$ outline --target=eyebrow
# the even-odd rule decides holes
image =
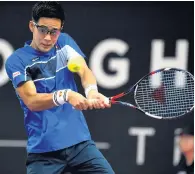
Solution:
[[[52,30],[60,30],[60,28],[52,27],[51,31]],[[49,27],[44,25],[37,25],[40,26],[45,27],[49,29]]]
[[[45,25],[41,24],[43,25],[39,24],[36,23],[38,26],[45,27],[49,29],[49,27]],[[51,30],[61,30],[61,28],[54,27],[53,26]]]

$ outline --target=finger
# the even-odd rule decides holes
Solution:
[[[87,103],[88,101],[88,107],[91,111],[93,108],[93,101],[88,100]]]
[[[81,104],[80,102],[81,109],[82,107],[82,110],[87,110],[88,109],[88,105],[87,100],[84,100]]]
[[[90,104],[89,104],[91,109],[92,106],[92,108],[99,109],[104,109],[105,108],[104,101],[100,99],[90,99],[88,100]]]
[[[89,109],[91,109],[95,108],[94,102],[95,103],[97,99],[88,99],[87,101]]]
[[[104,95],[100,95],[99,98],[99,107],[102,108],[102,109],[111,107],[110,103],[109,98],[105,97]]]
[[[87,110],[85,108],[85,104],[80,102],[78,102],[75,107],[77,108],[75,109],[82,110]]]
[[[79,105],[75,105],[77,106],[74,106],[74,108],[81,111],[82,109],[82,107],[81,109]]]
[[[94,101],[94,105],[96,109],[99,109],[104,108],[104,105],[101,100],[97,100],[95,103]]]
[[[108,101],[104,98],[103,98],[96,103],[96,108],[97,106],[100,110],[100,108],[103,109],[107,107],[110,107],[109,103],[109,99]]]

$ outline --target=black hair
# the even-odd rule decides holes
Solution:
[[[56,18],[61,20],[61,26],[63,27],[64,22],[65,20],[65,16],[64,11],[60,4],[58,2],[54,1],[40,1],[38,2],[33,6],[32,11],[32,19],[36,22],[38,22],[41,17]]]

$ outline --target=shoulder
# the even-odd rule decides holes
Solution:
[[[5,65],[12,64],[17,64],[21,62],[22,62],[20,55],[23,53],[23,49],[22,48],[18,48],[20,49],[15,50],[7,59],[5,63]]]
[[[70,39],[71,37],[69,34],[64,32],[65,33],[61,33],[59,37],[59,39]]]
[[[14,64],[18,62],[19,60],[20,62],[19,55],[18,53],[21,52],[19,50],[21,49],[19,49],[15,51],[7,58],[6,63],[7,64]]]
[[[61,33],[58,39],[58,43],[61,45],[66,45],[72,42],[73,41],[75,41],[73,39],[69,34],[65,33]]]
[[[70,35],[66,33],[61,33],[58,39],[57,46],[58,44],[59,48],[63,48],[66,52],[66,53],[69,57],[70,56],[76,55],[74,53],[76,52],[80,54],[81,56],[85,58],[86,57],[84,53],[83,53],[78,45]]]

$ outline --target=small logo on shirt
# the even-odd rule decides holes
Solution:
[[[39,60],[39,57],[36,57],[32,59],[33,62]]]
[[[13,78],[14,78],[20,75],[21,74],[18,70],[17,72],[15,72],[12,74]]]

